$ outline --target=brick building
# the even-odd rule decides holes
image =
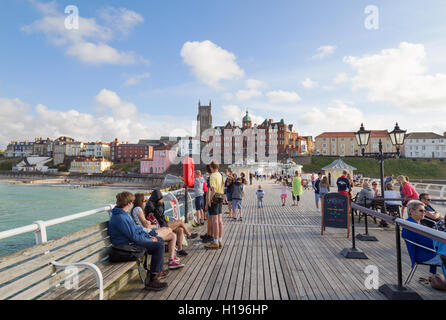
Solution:
[[[361,150],[358,145],[355,136],[355,132],[325,132],[315,137],[315,154],[318,155],[345,156],[361,156]],[[383,152],[396,152],[396,147],[392,144],[388,130],[371,130],[369,143],[365,149],[365,153],[377,153],[379,149],[378,145],[380,138],[383,146]]]
[[[111,160],[116,163],[117,162],[132,162],[141,159],[153,159],[153,146],[146,144],[140,144],[120,143],[117,138],[112,142],[110,144],[110,148]]]

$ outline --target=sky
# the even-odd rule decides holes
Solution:
[[[431,131],[441,134],[446,131],[446,0],[351,1],[347,0],[280,0],[276,1],[256,0],[120,1],[116,0],[64,1],[16,0],[0,2],[0,144],[0,151],[12,140],[32,140],[36,137],[55,138],[64,135],[83,141],[112,141],[115,137],[122,141],[136,142],[140,139],[155,139],[163,135],[179,136],[193,133],[199,100],[204,104],[212,101],[213,125],[223,125],[228,121],[236,121],[239,125],[247,109],[254,123],[260,123],[266,118],[294,124],[298,134],[315,136],[325,131],[357,131],[362,121],[367,129],[393,129],[396,122],[408,132]]]

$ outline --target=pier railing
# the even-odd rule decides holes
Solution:
[[[105,206],[95,209],[44,221],[40,220],[36,221],[29,225],[0,232],[0,240],[3,239],[31,232],[35,232],[35,243],[38,244],[44,243],[48,241],[47,234],[47,227],[48,227],[60,224],[105,212],[111,215],[111,211],[115,205],[113,204],[109,204]],[[166,208],[165,213],[166,216],[175,220],[180,219],[184,219],[185,213],[184,197],[185,193],[183,188],[178,190],[162,192],[163,196],[165,199],[165,204]],[[194,207],[193,194],[188,193],[188,214],[194,211]],[[150,196],[146,196],[147,199]]]

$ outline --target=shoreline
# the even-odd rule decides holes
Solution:
[[[145,185],[138,184],[118,183],[89,182],[82,182],[73,181],[72,183],[68,183],[63,179],[52,179],[40,180],[20,179],[16,179],[6,178],[0,177],[0,182],[6,183],[14,185],[41,186],[66,187],[72,187],[73,189],[82,188],[99,188],[124,189],[151,190],[153,189]]]

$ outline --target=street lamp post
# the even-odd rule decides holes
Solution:
[[[379,139],[378,148],[378,153],[366,153],[364,148],[368,145],[371,131],[365,129],[362,123],[359,131],[355,133],[355,135],[358,145],[361,149],[361,153],[363,157],[368,157],[373,158],[379,161],[380,169],[381,195],[384,197],[384,160],[389,158],[400,157],[400,148],[404,143],[405,136],[406,130],[400,130],[397,122],[393,131],[389,133],[392,144],[396,147],[397,152],[383,152],[382,141],[383,140]],[[383,203],[382,212],[385,213],[387,212],[386,207],[385,200]],[[387,225],[384,221],[381,226],[385,226]]]
[[[396,146],[396,152],[390,152],[384,153],[382,149],[382,142],[380,138],[379,143],[379,149],[378,153],[366,153],[365,148],[368,144],[370,136],[370,131],[366,131],[362,123],[359,131],[355,133],[355,135],[363,157],[369,157],[377,159],[380,164],[381,191],[383,199],[384,197],[384,160],[388,158],[399,157],[400,155],[400,148],[404,143],[406,130],[401,130],[398,125],[398,123],[396,123],[394,130],[389,133],[392,145]],[[400,227],[396,222],[395,227],[396,246],[397,254],[397,271],[398,281],[397,285],[385,284],[379,287],[379,291],[385,295],[388,298],[392,300],[413,299],[421,299],[417,293],[403,286],[402,281],[401,251],[400,234]],[[382,212],[387,213],[385,202],[384,200],[383,203]]]

